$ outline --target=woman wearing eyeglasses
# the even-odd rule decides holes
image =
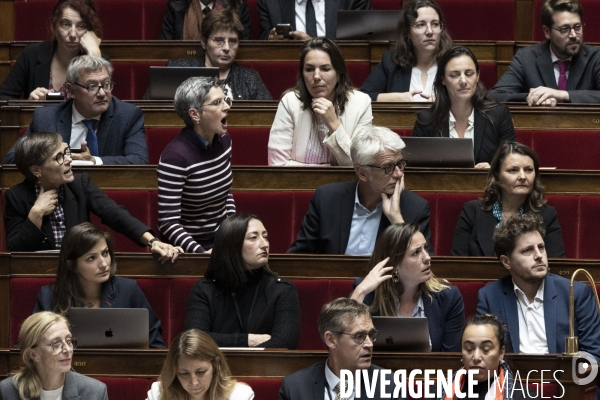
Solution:
[[[428,318],[430,347],[433,352],[461,350],[461,336],[464,326],[464,305],[459,289],[445,280],[436,278],[431,269],[431,258],[427,250],[427,244],[424,236],[419,230],[419,226],[415,224],[393,224],[384,231],[377,240],[373,253],[368,264],[368,275],[355,281],[351,298],[370,306],[372,314],[382,316],[423,317]]]
[[[50,312],[41,312],[32,315],[25,320],[21,326],[19,337],[19,349],[24,365],[12,376],[0,382],[0,399],[7,400],[65,399],[108,400],[106,385],[98,380],[85,376],[71,370],[73,353],[77,340],[71,336],[67,321],[63,316]]]
[[[59,133],[46,132],[27,135],[16,144],[15,157],[16,166],[26,179],[6,191],[6,204],[4,218],[8,251],[34,251],[59,249],[66,230],[82,222],[89,222],[90,213],[94,213],[107,225],[116,231],[123,234],[140,246],[148,246],[152,252],[158,255],[161,262],[175,261],[182,250],[161,242],[153,235],[151,229],[129,214],[123,207],[118,205],[93,183],[87,173],[74,174],[71,168],[71,152]]]
[[[405,3],[398,26],[398,32],[395,46],[392,50],[384,53],[381,63],[376,66],[360,89],[369,95],[373,101],[398,102],[420,102],[433,101],[432,87],[437,68],[437,63],[442,54],[452,46],[452,41],[444,25],[444,19],[440,7],[432,0],[416,0]]]
[[[55,6],[50,20],[52,41],[29,44],[24,49],[11,70],[9,75],[0,87],[0,99],[17,99],[23,97],[29,100],[45,100],[48,93],[62,94],[66,98],[70,97],[66,85],[66,77],[68,65],[72,58],[84,54],[100,57],[101,53],[99,48],[101,40],[102,30],[94,1],[90,0],[59,0]]]
[[[82,223],[67,230],[63,238],[60,251],[56,281],[50,285],[43,286],[38,293],[38,300],[33,312],[44,311],[53,311],[65,316],[72,307],[107,308],[144,308],[148,310],[149,320],[149,348],[165,348],[161,333],[161,322],[154,312],[135,280],[115,276],[117,267],[114,252],[113,242],[109,234],[101,230],[91,223]]]
[[[455,46],[446,52],[440,59],[434,82],[435,101],[431,108],[420,111],[417,116],[412,135],[416,137],[435,137],[470,138],[473,145],[475,168],[489,168],[495,153],[501,143],[516,140],[512,118],[508,107],[504,104],[495,103],[487,98],[485,89],[479,79],[479,65],[475,56],[467,47]]]

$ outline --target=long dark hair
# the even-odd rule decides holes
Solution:
[[[63,238],[60,251],[58,269],[56,280],[52,287],[53,292],[52,307],[53,311],[60,314],[64,314],[72,307],[83,307],[90,306],[86,300],[77,272],[77,259],[83,256],[97,244],[102,238],[106,241],[111,258],[110,273],[111,278],[116,272],[116,261],[114,255],[114,248],[112,240],[109,234],[101,230],[93,224],[87,222],[74,226],[68,230]]]
[[[331,65],[336,72],[338,77],[338,81],[335,88],[334,104],[338,106],[340,114],[344,114],[345,106],[349,97],[349,92],[354,89],[348,75],[346,66],[339,47],[332,41],[326,38],[314,38],[303,43],[300,54],[300,58],[299,71],[296,85],[288,91],[294,91],[302,103],[303,110],[307,109],[314,113],[311,106],[312,101],[312,97],[304,81],[303,74],[306,56],[311,50],[319,50],[328,54],[331,60]]]
[[[58,24],[61,19],[64,9],[70,8],[78,12],[82,20],[86,25],[88,31],[93,31],[99,39],[102,37],[102,28],[95,3],[93,0],[59,0],[53,10],[50,20],[50,27],[52,31],[53,40],[56,40],[53,30],[58,28]]]
[[[435,136],[441,136],[445,126],[448,125],[449,114],[451,106],[451,101],[446,87],[443,83],[445,75],[445,70],[447,65],[452,59],[463,56],[468,56],[473,62],[476,68],[477,75],[481,71],[477,60],[475,56],[469,48],[462,46],[454,46],[444,53],[439,61],[437,71],[433,85],[433,91],[435,96],[435,100],[432,107],[434,131]],[[477,81],[475,92],[471,99],[472,107],[478,111],[495,126],[492,120],[487,115],[486,111],[498,105],[499,104],[491,100],[486,97],[487,93],[481,81]]]
[[[247,267],[242,254],[242,249],[249,221],[253,219],[263,222],[258,216],[253,214],[242,213],[230,216],[221,224],[216,234],[212,251],[208,267],[204,275],[206,279],[215,281],[217,285],[227,290],[234,290],[244,285],[247,279],[246,275]],[[263,268],[269,273],[275,275],[266,264]]]
[[[527,202],[531,210],[536,212],[540,210],[546,202],[544,195],[544,188],[541,182],[539,170],[539,159],[536,153],[532,149],[525,145],[518,142],[509,141],[501,143],[494,156],[491,162],[484,191],[483,202],[483,210],[490,210],[496,201],[502,201],[502,189],[500,183],[500,176],[502,164],[509,154],[520,154],[531,158],[534,163],[535,177],[532,190],[527,198]]]
[[[410,32],[411,28],[418,17],[418,9],[430,7],[434,9],[438,15],[440,23],[444,24],[444,19],[443,14],[439,6],[432,0],[416,0],[407,2],[403,8],[401,16],[398,24],[396,41],[392,51],[392,58],[400,67],[414,67],[417,63],[417,57],[415,49],[410,37]],[[444,25],[440,34],[440,38],[437,51],[436,58],[439,62],[440,57],[452,46],[452,40]]]

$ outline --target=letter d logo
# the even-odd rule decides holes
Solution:
[[[595,380],[598,373],[598,364],[594,356],[584,351],[579,351],[572,359],[572,377],[575,384],[580,385],[586,385],[590,383]]]

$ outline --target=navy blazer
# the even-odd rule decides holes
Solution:
[[[474,154],[475,164],[486,162],[490,164],[496,152],[502,142],[516,140],[512,118],[509,110],[507,106],[503,104],[497,104],[496,106],[485,111],[475,110],[474,115]],[[412,133],[412,137],[430,137],[441,136],[434,130],[433,117],[433,107],[419,112]],[[442,137],[449,137],[449,125],[448,120],[443,126]]]
[[[112,95],[112,100],[107,110],[101,116],[97,131],[99,156],[104,164],[148,164],[148,155],[144,124],[144,118],[141,109],[134,105],[122,101]],[[58,104],[35,108],[33,117],[26,134],[30,134],[38,132],[56,132],[60,133],[65,143],[70,144],[72,124],[72,100]],[[13,164],[16,143],[9,151],[3,160],[3,164]]]
[[[501,322],[507,326],[506,337],[506,352],[520,353],[519,324],[517,302],[512,277],[509,275],[481,288],[478,294],[477,315],[489,313],[496,315]],[[545,279],[543,302],[546,334],[549,353],[563,353],[565,349],[565,338],[569,336],[569,302],[570,280],[553,274],[548,273]],[[600,319],[592,291],[588,285],[575,281],[575,334],[578,338],[580,350],[586,351],[600,360]]]
[[[346,182],[329,184],[318,186],[310,202],[309,208],[303,220],[301,229],[295,241],[287,252],[296,253],[344,254],[349,240],[356,191],[357,181]],[[429,254],[433,254],[433,248],[431,244],[431,234],[429,226],[430,215],[429,204],[425,199],[405,188],[401,193],[400,204],[402,215],[405,221],[418,224],[427,241]],[[382,213],[377,235],[378,237],[390,224],[389,219]]]
[[[162,331],[160,320],[153,311],[144,294],[139,287],[136,280],[114,276],[106,282],[102,284],[102,289],[100,299],[100,308],[146,308],[149,312],[149,347],[154,348],[166,348],[161,335]],[[41,288],[37,296],[37,302],[33,312],[36,313],[42,311],[53,311],[52,306],[53,294],[52,289],[52,285],[46,285]]]
[[[402,93],[409,92],[412,73],[412,66],[401,67],[393,60],[391,51],[386,51],[382,57],[382,61],[373,69],[368,77],[364,82],[360,89],[363,92],[369,95],[373,101],[377,101],[377,96],[381,93]]]
[[[90,211],[100,217],[102,222],[118,232],[123,234],[139,245],[144,246],[139,241],[140,237],[151,229],[129,214],[123,206],[118,205],[93,183],[87,173],[75,173],[73,182],[64,185],[64,199],[62,204],[65,217],[65,224],[67,229],[83,222],[90,222]],[[29,251],[52,250],[56,249],[49,215],[43,217],[41,229],[34,225],[27,217],[37,198],[33,181],[24,180],[23,182],[12,187],[5,194],[6,202],[4,218],[7,246],[8,251]]]
[[[456,286],[449,284],[449,288],[437,293],[433,293],[431,299],[426,295],[423,296],[423,301],[425,317],[428,319],[429,332],[432,352],[456,352],[461,351],[461,339],[463,330],[465,325],[464,310],[464,305],[462,295]],[[374,300],[374,291],[365,296],[362,302],[370,307]],[[363,278],[357,278],[353,283],[353,290],[365,279]]]
[[[260,39],[264,40],[268,39],[270,30],[278,24],[291,24],[292,30],[296,30],[295,22],[295,7],[296,1],[284,0],[258,0],[257,5],[260,21]],[[337,24],[337,14],[338,10],[372,10],[371,0],[325,0],[325,29],[326,37],[333,40],[335,39]]]
[[[323,361],[284,377],[279,393],[279,400],[310,400],[323,399],[325,391],[325,364]],[[374,397],[369,399],[377,400],[381,399],[380,380],[378,376],[374,393]],[[363,379],[361,379],[361,396],[355,398],[362,399],[369,398],[366,392]],[[393,379],[388,375],[389,385],[386,389],[386,393],[391,394],[393,391]],[[381,368],[372,364],[368,369],[369,376],[372,376],[374,371]],[[325,400],[329,399],[325,395]]]
[[[451,252],[452,256],[495,256],[493,241],[493,234],[498,221],[493,215],[492,210],[486,211],[482,209],[482,200],[472,200],[465,203],[456,226]],[[557,213],[554,207],[545,204],[538,214],[542,216],[546,230],[546,234],[544,240],[548,257],[566,257],[564,247],[561,229],[557,217]],[[524,210],[525,213],[533,212],[526,203]]]
[[[108,400],[107,389],[105,384],[93,378],[85,376],[73,371],[66,372],[63,390],[62,400]],[[12,377],[8,377],[0,382],[0,399],[5,400],[21,400],[19,394],[12,381]],[[41,397],[36,397],[30,400],[39,400]]]
[[[505,73],[492,89],[488,93],[488,97],[496,101],[503,102],[525,101],[529,93],[529,89],[541,86],[557,89],[557,84],[550,52],[549,40],[518,50]],[[573,57],[570,65],[566,88],[571,103],[600,103],[600,53],[596,47],[582,44],[578,55]]]

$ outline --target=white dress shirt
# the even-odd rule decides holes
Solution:
[[[432,95],[433,91],[433,83],[435,76],[437,72],[437,65],[435,65],[427,71],[427,78],[426,85],[427,86],[423,87],[422,80],[422,75],[421,71],[416,67],[412,68],[411,76],[411,80],[410,84],[409,91],[418,90],[427,95]],[[419,93],[413,96],[413,102],[424,102],[429,101],[421,96]]]
[[[468,119],[468,126],[464,134],[464,138],[470,138],[474,147],[474,107]],[[457,132],[455,127],[456,123],[456,120],[454,116],[450,110],[449,115],[449,138],[460,138]]]
[[[514,291],[517,298],[517,303],[519,326],[519,352],[533,354],[548,354],[549,352],[546,335],[543,303],[543,298],[545,279],[540,286],[535,296],[534,301],[530,303],[525,294],[513,281]]]
[[[325,0],[311,0],[315,11],[316,22],[317,28],[317,33],[319,37],[326,37],[325,12]],[[295,20],[296,30],[301,31],[306,33],[306,6],[307,0],[296,0],[295,9]]]
[[[72,121],[71,136],[70,140],[69,147],[73,149],[81,149],[81,143],[86,140],[88,129],[81,121],[87,119],[79,113],[73,103],[72,108]],[[100,119],[102,115],[99,115],[91,119],[97,120],[95,128],[97,134]],[[103,163],[100,157],[94,156],[97,165],[102,165]]]

